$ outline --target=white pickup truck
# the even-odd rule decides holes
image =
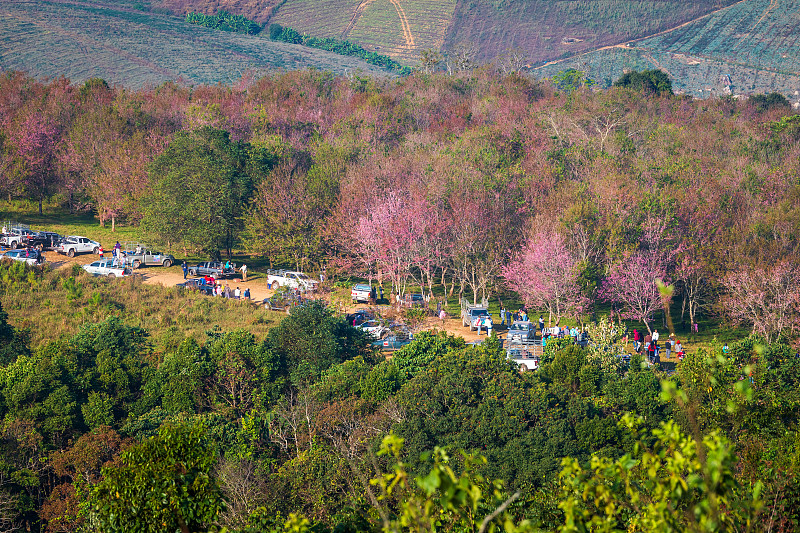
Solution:
[[[101,245],[97,242],[82,236],[66,236],[57,249],[58,253],[65,254],[70,257],[74,257],[76,253],[91,253],[98,254]]]
[[[298,289],[302,291],[315,291],[318,285],[318,281],[312,279],[304,273],[295,271],[275,270],[267,270],[268,277],[267,280],[270,288],[277,290],[282,287],[289,288]]]
[[[95,276],[120,277],[130,275],[130,271],[128,268],[124,268],[114,265],[114,260],[110,259],[102,259],[81,267],[87,272]]]

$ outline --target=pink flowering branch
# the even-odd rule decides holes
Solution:
[[[545,309],[548,314],[548,322],[552,324],[553,316],[557,325],[562,316],[578,316],[586,306],[586,300],[581,291],[578,281],[578,258],[568,249],[562,236],[557,233],[539,232],[530,238],[519,257],[502,269],[502,275],[506,280],[508,287],[517,292],[527,305]]]

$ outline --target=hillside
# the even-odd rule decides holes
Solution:
[[[601,49],[561,61],[556,61],[533,71],[540,77],[548,77],[561,70],[572,68],[584,71],[603,85],[608,85],[622,74],[623,69],[642,69],[659,68],[669,73],[676,89],[697,96],[777,91],[795,99],[800,88],[800,37],[797,32],[797,20],[800,2],[792,0],[744,0],[697,21],[645,39],[629,41],[623,45]]]
[[[476,45],[478,61],[490,61],[512,48],[524,50],[530,63],[544,62],[600,47],[650,35],[691,20],[730,4],[736,0],[585,0],[579,1],[519,0],[172,0],[152,0],[152,7],[180,14],[195,10],[210,14],[221,8],[261,22],[276,22],[315,36],[345,38],[400,59],[417,61],[421,52],[427,49],[446,50],[465,43]]]
[[[339,73],[358,70],[376,75],[386,75],[385,71],[359,60],[301,46],[273,42],[265,35],[248,36],[218,31],[187,24],[182,19],[158,13],[139,11],[135,2],[120,2],[103,4],[92,2],[24,2],[10,1],[0,3],[0,70],[24,70],[36,77],[65,77],[77,83],[92,77],[100,77],[111,83],[133,88],[159,84],[173,79],[188,84],[234,83],[248,71],[258,75],[276,69],[291,69],[312,67]]]
[[[653,34],[701,16],[731,3],[735,0],[594,0],[572,1],[532,0],[459,0],[445,43],[447,47],[467,42],[478,44],[478,59],[490,60],[511,48],[521,49],[533,65],[589,50]]]

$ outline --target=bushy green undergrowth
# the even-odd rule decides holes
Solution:
[[[202,13],[194,12],[187,13],[186,22],[224,31],[254,35],[260,32],[262,28],[259,24],[241,15],[235,15],[221,9],[214,15],[206,15]]]
[[[281,41],[294,44],[299,44],[310,47],[330,51],[345,56],[357,57],[364,60],[368,63],[382,67],[402,75],[407,75],[411,73],[411,68],[401,64],[387,56],[366,50],[360,45],[334,38],[319,38],[302,34],[290,27],[283,27],[277,24],[272,24],[269,31],[271,40]]]

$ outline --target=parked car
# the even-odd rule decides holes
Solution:
[[[348,325],[358,326],[369,320],[372,320],[374,317],[372,313],[365,309],[361,309],[354,312],[354,313],[346,315],[345,319]]]
[[[43,249],[47,241],[43,235],[26,227],[14,227],[7,230],[7,233],[3,233],[0,237],[0,244],[10,247],[11,249],[26,248],[36,248]]]
[[[38,234],[42,241],[42,249],[56,250],[60,244],[65,238],[59,234],[54,232],[44,231],[39,231]]]
[[[470,331],[477,330],[485,317],[490,317],[490,314],[486,308],[480,307],[482,308],[474,308],[469,310],[462,315],[462,323],[465,327],[469,326]]]
[[[4,253],[1,257],[4,259],[8,259],[16,261],[24,262],[32,266],[43,263],[44,259],[38,251],[39,250],[18,249],[16,250],[11,250]]]
[[[193,278],[185,281],[181,283],[176,284],[180,289],[198,291],[206,295],[213,296],[213,292],[214,288],[213,285],[208,284],[204,278]]]
[[[87,265],[83,265],[82,268],[87,272],[95,276],[122,277],[130,275],[131,273],[129,269],[114,265],[114,261],[111,259],[102,259]]]
[[[131,265],[135,270],[143,266],[161,266],[168,268],[175,263],[175,258],[170,254],[164,254],[158,251],[155,251],[144,245],[139,244],[125,243],[122,253],[125,255],[127,263]]]
[[[66,254],[70,257],[74,257],[78,253],[91,253],[98,254],[101,244],[97,242],[82,236],[66,236],[57,248],[58,253]]]
[[[476,330],[484,318],[490,316],[488,309],[488,301],[484,300],[481,304],[470,304],[465,298],[461,298],[461,310],[462,326],[470,328],[470,331]]]
[[[398,333],[394,334],[391,334],[379,340],[374,341],[372,345],[379,348],[383,351],[392,351],[397,350],[413,342],[414,338],[412,333]]]
[[[372,296],[372,287],[368,284],[355,284],[351,290],[351,298],[354,303],[358,302],[362,302],[367,303]]]
[[[236,266],[233,262],[229,264],[228,268],[225,268],[225,263],[221,261],[207,261],[196,264],[196,266],[190,266],[188,271],[190,275],[197,276],[210,276],[216,279],[221,279],[233,276],[236,271]]]
[[[389,332],[389,328],[384,325],[383,321],[376,319],[372,319],[374,320],[369,320],[357,326],[356,327],[368,333],[372,336],[377,339],[381,338]]]
[[[540,363],[540,359],[544,353],[544,343],[540,340],[533,340],[529,341],[517,341],[506,343],[506,357],[519,365],[520,369],[524,371],[529,370],[538,370]]]
[[[274,296],[269,298],[265,298],[262,302],[265,308],[270,310],[277,311],[289,311],[291,307],[291,302],[288,300],[280,296]]]
[[[267,280],[270,288],[277,290],[282,287],[287,288],[299,289],[303,291],[315,291],[319,283],[312,279],[307,275],[301,272],[280,270],[267,270],[268,277]]]
[[[509,342],[516,340],[519,341],[531,341],[535,339],[536,326],[532,322],[526,321],[517,321],[510,326],[508,331],[507,338]]]
[[[403,302],[405,306],[412,308],[425,306],[425,300],[423,295],[418,293],[406,293],[403,298]]]

